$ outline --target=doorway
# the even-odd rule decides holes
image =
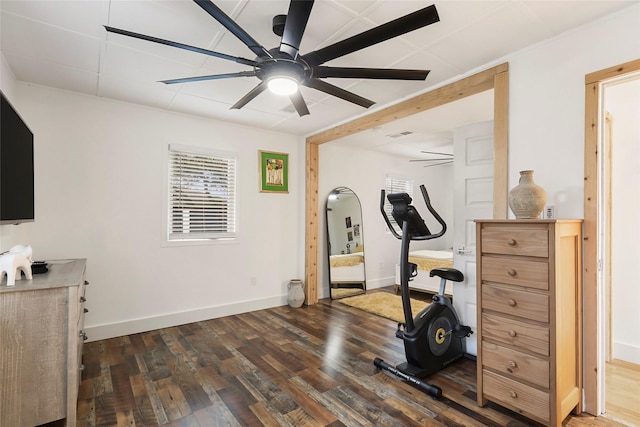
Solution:
[[[633,386],[638,384],[638,380],[632,381],[633,374],[640,376],[640,369],[633,369],[637,364],[606,363],[608,358],[615,362],[617,357],[629,358],[626,349],[616,344],[616,321],[616,315],[620,316],[622,311],[616,304],[616,293],[626,296],[637,292],[637,286],[630,291],[624,289],[616,291],[616,282],[629,279],[615,275],[623,271],[616,264],[616,253],[621,254],[620,249],[616,249],[616,241],[635,241],[627,230],[615,231],[616,211],[615,202],[620,199],[616,192],[616,159],[617,146],[615,133],[608,124],[616,122],[616,113],[612,114],[605,120],[605,97],[608,85],[612,86],[640,71],[640,59],[587,75],[585,95],[585,176],[584,201],[585,205],[584,242],[584,361],[585,411],[596,415],[607,414],[615,418],[637,425],[638,420],[632,420],[633,413],[623,412],[627,409],[635,409],[635,404],[618,400],[631,396],[632,401],[640,390],[633,390]],[[638,278],[637,259],[628,269],[636,268],[635,284]],[[621,172],[631,172],[628,167],[617,164]],[[625,372],[619,377],[621,382],[617,382],[614,373]],[[618,344],[629,341],[623,337]],[[626,155],[618,150],[618,157]],[[623,391],[617,397],[615,391]],[[627,246],[624,250],[632,249]],[[638,155],[635,159],[637,165]]]
[[[601,137],[603,160],[601,167],[601,186],[602,197],[600,208],[604,233],[601,243],[602,264],[601,281],[604,292],[603,342],[604,366],[604,412],[608,417],[640,426],[640,410],[635,402],[640,391],[640,336],[636,328],[630,325],[640,325],[640,313],[637,309],[640,304],[640,291],[637,285],[640,278],[640,266],[637,262],[640,257],[640,251],[634,243],[640,236],[640,225],[637,221],[637,214],[640,209],[640,149],[637,142],[640,138],[640,72],[618,78],[606,80],[602,84],[601,120],[604,125]]]

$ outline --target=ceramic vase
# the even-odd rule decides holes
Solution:
[[[519,185],[510,190],[508,198],[509,206],[517,219],[533,219],[538,218],[546,203],[546,193],[544,189],[533,182],[533,170],[520,171]]]
[[[287,299],[289,306],[293,308],[297,308],[301,307],[304,301],[305,297],[304,289],[304,285],[302,281],[297,279],[292,279],[288,285],[288,299]]]

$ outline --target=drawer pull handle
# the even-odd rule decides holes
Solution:
[[[518,397],[517,393],[514,391],[510,391],[510,396],[515,399],[516,398]]]
[[[509,336],[512,337],[516,337],[517,334],[516,331],[512,330],[509,330],[508,333]]]
[[[517,363],[515,361],[511,360],[509,360],[508,365],[511,368],[515,368],[517,367]]]
[[[518,274],[517,273],[515,269],[509,269],[508,271],[507,269],[507,274],[512,277],[514,277]]]
[[[511,299],[508,300],[508,305],[512,307],[514,307],[518,304],[517,303],[515,300]]]
[[[508,245],[511,246],[515,246],[517,243],[518,242],[514,239],[509,239],[507,242]]]

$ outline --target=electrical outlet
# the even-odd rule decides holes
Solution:
[[[554,219],[555,217],[555,211],[554,206],[550,205],[548,206],[546,206],[543,212],[543,219]]]

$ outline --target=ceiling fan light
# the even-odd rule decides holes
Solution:
[[[268,80],[268,87],[271,92],[275,94],[282,95],[291,95],[297,92],[298,88],[298,81],[292,77],[286,76],[274,76]]]

